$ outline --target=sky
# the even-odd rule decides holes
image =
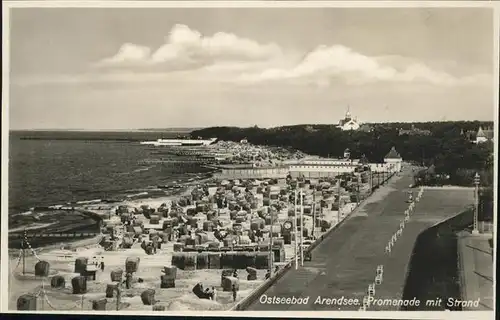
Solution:
[[[195,8],[189,9],[175,8],[14,8],[10,16],[10,129],[120,129],[215,126],[219,125],[267,127],[296,124],[333,124],[342,119],[348,106],[352,115],[362,122],[469,120],[494,120],[493,11],[487,8],[252,8]]]

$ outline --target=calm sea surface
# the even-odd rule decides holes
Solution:
[[[83,132],[11,132],[9,152],[9,215],[28,210],[30,207],[62,204],[73,201],[98,199],[121,198],[125,196],[153,190],[159,185],[185,181],[206,170],[198,167],[183,167],[161,164],[142,164],[145,159],[159,159],[158,155],[151,154],[151,149],[137,142],[144,140],[155,140],[161,137],[175,136],[175,134],[163,134],[152,132]]]

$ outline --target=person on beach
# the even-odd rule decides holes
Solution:
[[[152,243],[153,249],[153,253],[155,254],[157,253],[158,243],[158,238],[156,237],[154,237]]]
[[[116,299],[116,310],[119,310],[121,306],[121,290],[122,290],[120,286],[117,286],[116,289],[117,298]]]
[[[232,287],[232,292],[233,300],[235,303],[237,296],[237,292],[235,284],[233,284]]]
[[[251,232],[249,236],[250,241],[252,242],[256,242],[256,240],[255,233],[253,232]]]
[[[215,288],[216,287],[212,287],[212,300],[215,301],[217,300],[217,292]]]
[[[263,242],[262,241],[262,239],[263,235],[261,230],[256,230],[255,235],[257,238],[257,243]]]
[[[212,293],[210,289],[211,288],[206,288],[204,291],[204,293],[210,298],[208,299],[212,299]]]
[[[100,267],[102,272],[103,271],[104,271],[105,268],[104,261],[101,261]]]
[[[125,279],[126,284],[126,288],[129,289],[130,289],[131,285],[132,278],[132,274],[128,272],[126,274],[126,281]]]

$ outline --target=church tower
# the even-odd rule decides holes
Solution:
[[[344,119],[341,119],[337,127],[344,131],[347,130],[358,130],[360,126],[356,118],[353,118],[350,111],[350,105],[347,105],[347,108]]]
[[[347,122],[351,120],[351,118],[352,120],[350,111],[350,107],[348,104],[347,109],[345,116],[345,121]]]

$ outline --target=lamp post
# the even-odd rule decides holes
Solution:
[[[361,172],[358,172],[357,181],[357,192],[356,205],[358,206],[360,202],[360,186],[361,174],[362,176]]]
[[[316,220],[316,195],[314,190],[313,193],[313,199],[312,210],[313,214],[312,229],[312,234],[313,238],[315,236]]]
[[[298,251],[297,253],[298,244],[297,219],[298,221],[297,213],[298,193],[298,192],[299,191],[295,190],[294,209],[294,214],[293,216],[295,221],[294,222],[294,229],[295,239],[294,243],[295,253],[295,268],[297,271],[298,267]]]
[[[27,233],[26,229],[24,229],[22,242],[21,243],[22,257],[23,271],[23,275],[25,275],[25,260],[26,250],[25,250],[27,246]]]
[[[370,169],[370,182],[369,180],[370,184],[370,195],[373,191],[373,172],[371,168]]]
[[[476,172],[475,177],[474,175],[475,195],[475,207],[474,214],[473,227],[472,234],[476,235],[479,234],[478,225],[479,197],[479,191],[480,175]]]
[[[274,254],[273,249],[273,226],[274,228],[273,219],[273,212],[271,209],[270,214],[271,223],[270,226],[270,235],[269,254],[269,262],[270,274],[272,277],[273,271]]]
[[[301,226],[300,231],[300,256],[301,266],[303,266],[304,259],[303,246],[303,242],[304,226],[303,215],[304,211],[303,198],[303,191],[301,188],[300,193],[300,222]]]
[[[341,200],[340,202],[341,194],[341,183],[342,179],[340,178],[339,177],[338,184],[338,202],[337,219],[337,225],[340,221],[340,214]]]

